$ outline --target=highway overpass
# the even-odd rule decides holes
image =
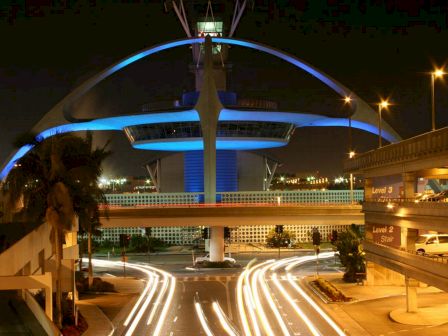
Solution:
[[[364,224],[364,215],[361,211],[361,205],[337,204],[319,204],[257,204],[230,204],[208,205],[195,204],[189,205],[173,205],[165,204],[150,206],[137,206],[119,207],[113,206],[108,209],[108,218],[105,217],[105,210],[101,210],[103,228],[120,227],[147,227],[170,226],[229,226],[227,227],[250,225],[312,225],[321,224],[335,225]]]

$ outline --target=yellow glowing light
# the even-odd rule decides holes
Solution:
[[[344,102],[347,104],[351,103],[352,99],[350,96],[346,96],[344,99]]]
[[[355,156],[355,152],[354,151],[350,151],[349,154],[349,158],[353,158]]]
[[[439,78],[444,77],[442,76],[446,74],[443,69],[436,69],[433,73],[433,74],[435,78]]]
[[[383,100],[378,104],[382,107],[380,108],[389,108],[387,107],[391,104],[386,100]]]
[[[394,204],[389,202],[387,205],[388,210],[389,209],[393,209],[395,205]]]

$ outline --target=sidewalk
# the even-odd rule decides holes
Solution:
[[[82,336],[112,335],[116,330],[119,334],[123,328],[122,323],[132,307],[138,295],[142,290],[144,283],[141,281],[131,277],[124,278],[120,277],[102,277],[102,280],[109,282],[113,284],[117,293],[84,294],[82,299],[76,303],[88,324],[88,329]]]
[[[405,287],[393,286],[366,286],[343,282],[341,275],[324,275],[320,276],[329,281],[346,295],[353,298],[353,302],[345,303],[321,304],[327,311],[346,331],[347,335],[354,336],[368,335],[381,336],[391,335],[410,336],[420,335],[425,336],[448,335],[448,323],[437,325],[415,325],[399,323],[392,320],[389,314],[393,311],[406,308]],[[437,322],[431,314],[437,311],[441,321],[448,321],[448,294],[433,287],[418,288],[418,303],[421,310],[407,320],[402,318],[401,321],[417,324],[425,317],[431,318],[432,324]],[[438,307],[433,309],[427,307]],[[312,279],[307,277],[307,281]]]
[[[95,305],[91,303],[82,300],[77,302],[77,306],[88,324],[88,329],[81,335],[86,336],[99,336],[97,335],[111,336],[115,329],[111,322],[99,308]]]

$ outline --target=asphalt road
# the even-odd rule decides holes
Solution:
[[[191,265],[192,255],[160,255],[151,257],[151,265],[168,272],[176,278],[176,286],[173,298],[160,331],[160,335],[203,335],[207,334],[199,319],[195,303],[197,301],[206,320],[206,324],[213,335],[227,335],[213,307],[213,303],[217,302],[231,325],[236,331],[238,335],[244,335],[244,329],[239,314],[236,295],[237,289],[237,280],[243,269],[219,270],[188,270],[184,267]],[[290,304],[272,282],[270,278],[270,272],[266,272],[266,281],[271,295],[289,331],[289,335],[311,335],[309,329]],[[278,275],[284,287],[313,323],[318,326],[321,335],[330,335],[337,335],[305,300],[298,298],[293,288],[280,277],[285,274],[280,271]],[[146,320],[152,309],[155,301],[155,296],[150,305],[145,308],[144,317],[137,325],[131,335],[152,335],[155,327],[154,322],[148,325]],[[245,254],[233,255],[241,265],[245,265],[251,260],[256,259],[255,264],[277,257],[277,253],[259,253]],[[260,301],[264,309],[267,318],[271,323],[275,336],[284,334],[277,322],[275,314],[264,297]],[[293,273],[296,277],[300,277],[317,272],[314,263],[300,265]],[[338,271],[333,258],[325,261],[320,261],[319,268],[321,272]],[[148,256],[134,256],[129,258],[131,263],[147,264]],[[128,275],[146,279],[147,275],[140,271],[127,267]],[[122,275],[122,267],[112,267],[106,272],[118,276]],[[129,334],[129,327],[117,329],[116,335],[124,335]],[[282,256],[299,256],[297,252],[282,252]],[[160,317],[161,309],[160,308],[154,316],[153,322]],[[127,305],[127,310],[131,309],[132,305]],[[309,253],[300,253],[300,255],[309,255]],[[166,294],[162,297],[166,299]]]

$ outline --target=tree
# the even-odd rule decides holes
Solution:
[[[88,198],[97,196],[91,194],[97,183],[96,179],[98,166],[98,161],[92,161],[91,152],[87,149],[91,148],[91,139],[84,139],[68,133],[56,135],[45,141],[31,134],[25,135],[14,144],[19,147],[26,144],[34,148],[18,161],[7,177],[3,186],[4,191],[8,192],[10,204],[16,204],[20,198],[24,204],[20,211],[15,214],[14,220],[24,222],[28,221],[41,222],[47,221],[52,227],[51,239],[56,263],[56,298],[55,321],[58,327],[62,328],[62,310],[61,261],[65,233],[71,231],[76,220],[76,215],[83,221],[84,214],[93,208],[85,207],[85,202],[92,202]]]
[[[280,233],[276,232],[275,229],[274,229],[269,232],[269,233],[266,239],[267,246],[270,247],[286,247],[290,244],[291,238],[289,231],[284,230]]]
[[[339,233],[336,243],[337,250],[339,251],[339,257],[342,264],[346,269],[343,277],[345,281],[350,282],[356,282],[356,273],[365,273],[365,253],[363,252],[361,243],[362,239],[362,235],[360,231],[359,226],[353,224],[345,231]]]
[[[72,177],[69,181],[73,196],[74,209],[78,216],[80,231],[87,233],[88,257],[89,261],[88,266],[88,286],[91,287],[93,283],[92,246],[92,236],[100,236],[101,232],[97,229],[101,226],[100,219],[99,205],[102,204],[106,211],[106,218],[108,215],[107,200],[103,191],[98,185],[98,181],[102,174],[102,164],[107,157],[112,153],[106,150],[107,144],[101,148],[97,148],[93,149],[92,133],[88,132],[83,142],[79,144],[78,151],[72,155],[75,156],[79,166],[70,171]]]

